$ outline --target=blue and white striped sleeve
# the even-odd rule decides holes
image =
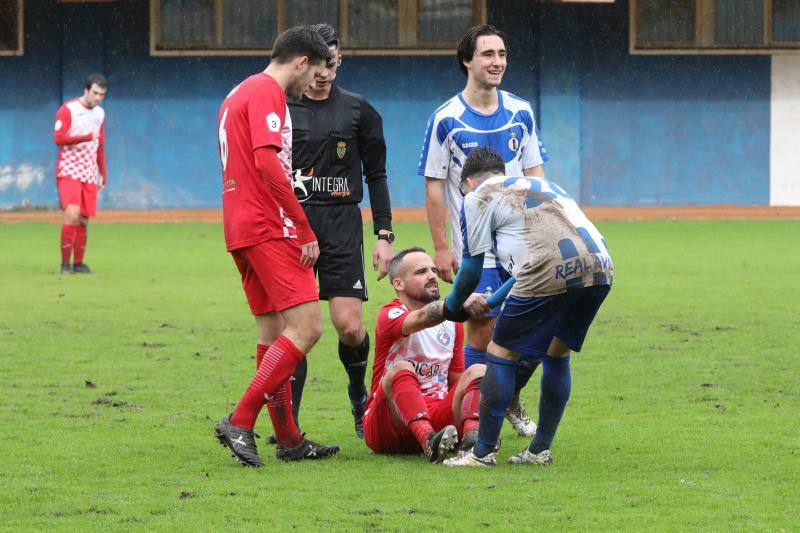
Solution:
[[[527,129],[527,136],[523,141],[523,145],[521,149],[521,163],[523,169],[528,169],[541,165],[551,159],[541,137],[540,133],[531,109],[529,108],[521,112],[522,117]]]
[[[441,118],[435,113],[429,118],[421,153],[418,171],[418,175],[438,179],[447,179],[451,155],[446,143],[447,137],[446,125],[442,123]]]
[[[467,258],[481,254],[491,250],[493,244],[492,237],[492,222],[491,205],[472,193],[466,196],[462,205],[460,218],[463,241],[463,250],[462,257]]]

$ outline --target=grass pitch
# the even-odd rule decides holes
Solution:
[[[0,529],[208,530],[229,529],[469,530],[481,527],[513,530],[796,529],[800,523],[800,361],[800,253],[797,248],[800,222],[607,222],[598,225],[610,245],[616,269],[615,286],[591,330],[583,352],[573,357],[573,393],[553,447],[555,465],[549,468],[500,466],[493,470],[449,470],[418,457],[374,457],[354,435],[334,333],[329,324],[311,355],[300,423],[311,439],[341,444],[342,455],[326,462],[279,463],[266,443],[259,446],[267,467],[255,470],[238,467],[211,435],[212,424],[234,405],[253,374],[256,330],[248,311],[233,262],[224,251],[221,226],[199,224],[97,225],[90,228],[87,260],[96,276],[57,276],[58,226],[41,223],[0,225],[0,419],[4,425],[0,448]],[[390,286],[369,276],[371,301],[365,307],[366,328],[373,331],[376,312],[392,295]],[[396,250],[411,244],[431,245],[426,226],[398,223]],[[501,460],[527,446],[506,424]],[[522,396],[535,416],[539,371]],[[256,430],[264,437],[271,432],[265,415]]]

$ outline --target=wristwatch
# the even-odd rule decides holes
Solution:
[[[395,238],[395,235],[392,231],[388,231],[388,233],[382,233],[384,234],[379,233],[377,237],[378,240],[385,240],[389,242],[390,243],[394,242]]]

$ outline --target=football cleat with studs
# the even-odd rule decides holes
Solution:
[[[521,401],[517,398],[509,407],[506,412],[505,417],[511,424],[518,435],[528,437],[534,436],[536,431],[536,425],[532,420],[526,411]]]
[[[451,467],[476,467],[480,468],[487,467],[495,467],[497,464],[495,452],[490,453],[483,457],[476,457],[472,449],[467,451],[461,451],[458,455],[443,462],[444,466]]]
[[[434,463],[439,462],[452,453],[458,441],[458,432],[454,425],[449,425],[436,432],[432,433],[428,438],[426,448],[426,452],[429,462]]]
[[[339,453],[340,449],[337,445],[322,445],[304,438],[306,434],[302,434],[303,439],[297,446],[289,448],[280,444],[276,444],[276,457],[281,460],[286,462],[306,459],[313,460],[325,459]]]
[[[261,467],[263,464],[258,454],[255,439],[256,436],[252,431],[232,425],[229,414],[214,426],[214,434],[220,444],[226,447],[230,450],[232,455],[237,461],[245,466],[256,467]]]
[[[511,464],[527,464],[550,465],[552,464],[552,455],[549,449],[538,453],[533,453],[526,448],[524,451],[509,458],[508,462]]]

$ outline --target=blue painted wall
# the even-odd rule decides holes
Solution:
[[[510,32],[510,65],[503,87],[533,102],[552,160],[546,167],[548,174],[589,205],[711,204],[767,204],[769,197],[769,131],[770,65],[768,57],[648,57],[627,55],[627,6],[624,1],[602,6],[527,4],[530,8],[521,13],[518,2],[489,0],[490,20]],[[264,57],[150,57],[148,49],[148,7],[146,2],[81,5],[26,1],[26,56],[0,58],[0,208],[18,205],[26,198],[34,205],[58,205],[53,178],[56,149],[51,140],[53,117],[61,102],[82,93],[82,80],[91,70],[107,73],[111,86],[106,102],[110,184],[101,200],[101,208],[219,207],[219,167],[216,138],[216,118],[220,99],[242,78],[265,67]],[[419,206],[424,203],[423,180],[415,175],[427,115],[465,83],[453,57],[346,57],[338,81],[343,86],[363,93],[383,115],[389,149],[388,169],[394,206]]]

